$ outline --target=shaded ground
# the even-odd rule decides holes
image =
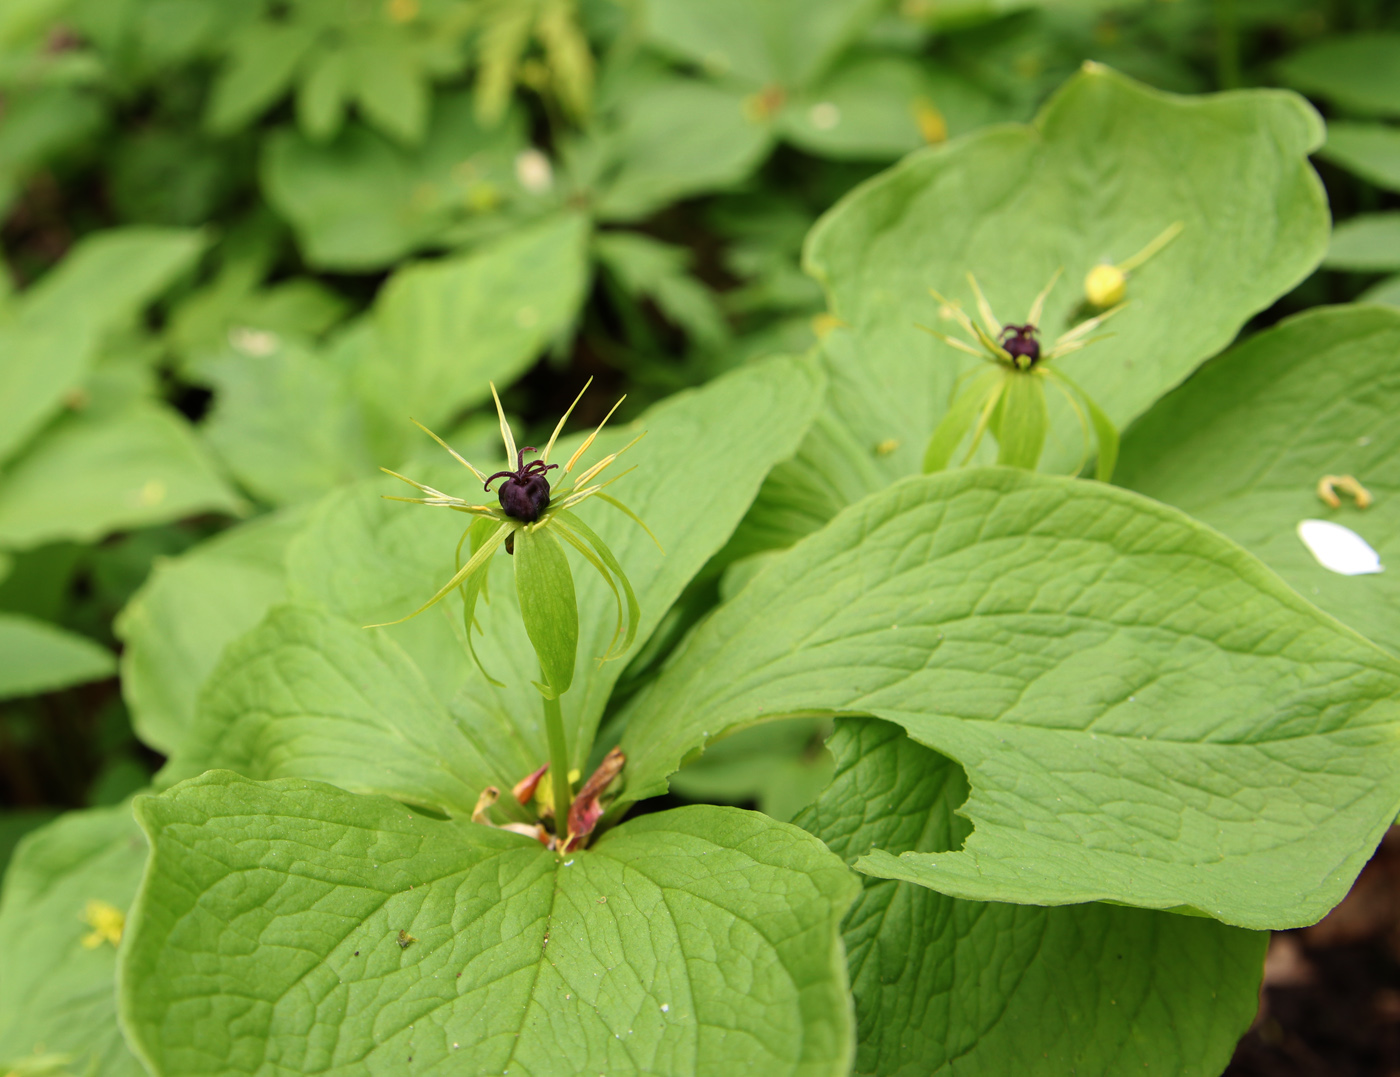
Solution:
[[[1344,902],[1314,927],[1275,934],[1268,951],[1260,1013],[1248,1035],[1242,1040],[1224,1077],[1400,1077],[1400,827],[1394,827],[1388,835]]]

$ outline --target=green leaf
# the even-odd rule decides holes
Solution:
[[[135,895],[146,856],[146,844],[127,804],[116,807],[69,813],[21,841],[7,874],[0,909],[0,945],[5,955],[4,976],[0,978],[0,1064],[19,1068],[35,1054],[69,1055],[71,1071],[113,1077],[142,1077],[144,1070],[125,1045],[117,1025],[115,978],[117,952],[109,940],[90,947],[82,942],[93,930],[83,919],[88,901],[99,901],[125,912]]]
[[[348,124],[331,142],[321,142],[312,130],[305,139],[290,129],[277,130],[268,137],[259,173],[265,197],[294,228],[300,249],[310,265],[321,269],[364,271],[388,267],[415,250],[445,246],[444,235],[453,226],[492,218],[496,210],[521,194],[513,169],[514,159],[525,143],[519,116],[513,114],[506,123],[487,130],[475,120],[469,94],[448,92],[436,100],[420,144],[409,150],[361,124]]]
[[[469,817],[480,793],[494,779],[482,763],[491,758],[478,743],[484,731],[457,724],[412,660],[384,629],[367,629],[305,606],[275,606],[257,628],[228,645],[200,695],[196,725],[162,776],[173,781],[219,766],[261,779],[297,776],[327,781],[354,792],[385,793],[432,810]]]
[[[918,324],[946,327],[929,287],[973,309],[966,273],[974,273],[1001,319],[1020,320],[1057,269],[1064,271],[1040,322],[1047,342],[1077,320],[1085,274],[1103,259],[1123,261],[1178,220],[1184,228],[1173,242],[1135,271],[1128,285],[1129,306],[1114,318],[1110,337],[1055,361],[1121,427],[1231,341],[1245,321],[1309,273],[1325,250],[1329,222],[1325,197],[1306,155],[1321,142],[1322,124],[1306,102],[1277,90],[1185,98],[1154,91],[1091,63],[1057,92],[1032,124],[991,127],[906,159],[853,192],[817,223],[806,244],[805,265],[827,288],[831,312],[849,327],[827,335],[834,407],[857,441],[871,448],[893,440],[899,448],[875,462],[890,479],[917,471],[930,433],[949,406],[958,376],[977,361],[923,332]],[[1084,453],[1080,425],[1065,400],[1050,398],[1050,435],[1040,466],[1057,472],[1076,468]]]
[[[231,652],[210,681],[187,774],[219,765],[261,776],[306,776],[468,813],[485,784],[508,788],[548,758],[540,698],[530,682],[539,679],[539,663],[522,625],[511,558],[500,554],[491,561],[490,600],[473,611],[482,631],[474,641],[482,664],[504,687],[486,683],[468,656],[460,606],[453,598],[404,623],[366,633],[357,626],[397,620],[418,607],[452,576],[454,551],[468,523],[462,514],[382,500],[404,487],[380,482],[324,501],[288,552],[290,592],[297,604],[321,606],[330,615],[288,611],[283,621],[315,624],[303,632],[268,623],[244,658]],[[576,512],[605,541],[636,586],[639,640],[647,640],[687,585],[724,543],[774,463],[793,454],[822,397],[821,374],[810,361],[777,359],[758,363],[657,404],[632,429],[604,430],[584,463],[617,450],[643,430],[649,433],[624,458],[638,468],[613,488],[655,528],[666,554],[624,514],[594,500]],[[625,660],[596,665],[615,636],[617,607],[609,585],[590,570],[576,580],[582,672],[562,701],[570,758],[584,760]],[[481,489],[463,468],[449,461],[413,476],[452,493]],[[371,636],[389,657],[373,659],[389,672],[364,691],[352,675]],[[582,438],[577,435],[559,441],[552,459],[565,460]],[[451,726],[458,748],[437,743],[442,722]],[[443,765],[455,776],[448,787],[436,776]],[[335,724],[333,714],[353,715],[353,724]],[[430,731],[405,737],[399,727]],[[276,708],[249,704],[275,698]]]
[[[278,506],[311,499],[339,485],[373,472],[373,468],[356,403],[344,375],[321,355],[271,334],[264,334],[256,351],[232,348],[197,365],[197,373],[216,388],[215,404],[202,426],[205,439],[244,488],[261,500]]]
[[[600,221],[633,221],[647,216],[667,204],[683,198],[737,185],[757,169],[773,146],[770,128],[745,116],[745,93],[730,87],[713,85],[693,79],[670,76],[645,80],[630,89],[607,145],[618,166],[599,184],[594,207]]]
[[[393,47],[386,41],[377,41],[374,46],[350,54],[350,62],[356,74],[350,86],[366,119],[381,130],[403,143],[413,145],[422,139],[426,127],[431,94],[424,75],[416,68],[405,46]]]
[[[515,380],[576,317],[588,283],[587,246],[588,222],[570,214],[517,231],[504,241],[467,256],[407,267],[393,275],[377,299],[366,354],[353,362],[352,381],[357,394],[370,410],[371,441],[382,459],[400,460],[413,430],[410,417],[434,429],[473,404],[489,398],[489,380],[503,385]]]
[[[986,91],[955,73],[897,55],[856,52],[843,58],[833,71],[791,102],[778,116],[777,123],[783,138],[808,152],[825,157],[864,159],[893,159],[937,141],[968,132],[1000,117],[998,104]],[[921,120],[935,128],[941,121],[943,138],[929,139],[938,131],[921,127]]]
[[[319,52],[309,61],[306,75],[299,84],[296,102],[299,127],[313,141],[322,142],[335,136],[339,131],[343,122],[351,72],[347,54],[342,50],[328,50]]]
[[[820,729],[829,732],[828,724],[808,718],[767,723],[746,729],[709,746],[703,755],[689,763],[670,778],[671,791],[687,799],[713,803],[756,804],[760,811],[780,821],[789,821],[812,802],[831,782],[834,761],[817,739]]]
[[[626,801],[657,794],[687,754],[726,730],[793,713],[865,713],[901,724],[917,741],[958,761],[968,772],[972,792],[961,811],[976,827],[961,851],[939,855],[871,853],[859,865],[866,873],[911,880],[959,898],[1050,905],[1106,900],[1150,908],[1188,908],[1242,927],[1283,927],[1311,923],[1339,901],[1400,807],[1399,663],[1299,598],[1262,564],[1211,529],[1169,508],[1113,487],[998,468],[910,478],[847,509],[823,530],[781,555],[699,628],[653,684],[632,703],[622,746],[628,757]]]
[[[860,1075],[1017,1074],[1021,1077],[1059,1077],[1067,1073],[1105,1077],[1143,1071],[1207,1077],[1219,1075],[1258,1008],[1258,988],[1267,936],[1197,918],[1100,904],[1045,908],[957,900],[906,882],[869,879],[843,925],[857,1013],[858,1047],[854,1072]],[[839,855],[853,861],[872,846],[898,852],[942,853],[959,846],[971,827],[955,814],[968,794],[966,779],[958,765],[910,740],[897,726],[870,719],[840,719],[830,745],[839,758],[836,777],[821,799],[798,819]]]
[[[158,560],[149,577],[115,620],[114,630],[124,645],[121,658],[122,691],[135,728],[144,742],[169,756],[184,746],[195,716],[196,696],[228,644],[257,625],[269,608],[285,598],[284,553],[289,540],[305,519],[304,511],[286,510],[242,524],[172,560]]]
[[[816,78],[874,17],[881,5],[873,0],[712,0],[699,4],[684,0],[646,0],[648,38],[661,49],[699,65],[711,73],[759,86],[775,84],[795,90]]]
[[[1400,307],[1400,274],[1386,278],[1374,285],[1357,298],[1357,302],[1382,304],[1394,307]]]
[[[999,404],[999,420],[995,432],[998,439],[997,464],[1034,470],[1043,450],[1047,433],[1048,421],[1044,383],[1038,377],[1012,375],[1005,380],[1006,390]]]
[[[516,532],[515,553],[515,580],[523,623],[540,663],[545,684],[537,686],[553,699],[562,695],[572,684],[579,637],[578,612],[572,575],[564,550],[550,531],[524,527]]]
[[[1334,121],[1328,124],[1326,144],[1319,155],[1374,184],[1391,191],[1400,191],[1400,128],[1380,124]]]
[[[1400,269],[1400,211],[1357,215],[1339,224],[1334,231],[1324,264],[1326,268],[1333,269],[1369,272],[1387,272]]]
[[[19,298],[17,318],[0,325],[0,461],[11,454],[58,411],[66,395],[78,389],[95,359],[100,335],[125,323],[194,261],[203,243],[197,233],[153,228],[126,228],[99,233],[80,242],[57,267]]]
[[[240,513],[242,504],[216,471],[187,421],[172,409],[154,403],[136,402],[110,415],[69,415],[9,466],[0,481],[0,546],[26,548],[61,539],[93,541],[113,531],[160,523],[203,512]]]
[[[154,850],[123,958],[121,1009],[126,1030],[154,1074],[250,1074],[295,1058],[297,1067],[331,1075],[371,1072],[526,1072],[543,1075],[605,1072],[845,1074],[852,1046],[851,1021],[838,923],[857,887],[841,862],[802,830],[736,809],[696,807],[645,816],[616,829],[563,862],[532,839],[466,822],[432,820],[381,798],[356,797],[310,781],[256,783],[216,771],[138,804],[139,815]]]
[[[1350,35],[1334,35],[1292,54],[1278,64],[1278,71],[1285,82],[1307,93],[1364,113],[1400,115],[1400,34],[1372,32]]]
[[[289,89],[303,60],[315,44],[317,35],[315,30],[297,23],[260,21],[243,27],[230,43],[229,58],[214,81],[206,113],[206,125],[214,134],[230,134],[249,124],[280,99]]]
[[[110,676],[116,671],[116,660],[109,651],[85,637],[40,620],[17,614],[0,612],[0,699],[41,693]]]
[[[1400,349],[1400,310],[1345,306],[1314,309],[1254,336],[1217,358],[1182,388],[1159,403],[1125,438],[1119,472],[1120,483],[1176,506],[1221,531],[1257,555],[1306,598],[1391,651],[1400,652],[1400,504],[1400,448],[1391,432],[1400,401],[1400,379],[1394,360]],[[1343,577],[1321,566],[1299,539],[1296,525],[1309,518],[1333,521],[1360,533],[1380,554],[1386,573]],[[1344,493],[1341,507],[1332,509],[1317,496],[1318,481],[1326,475],[1354,475],[1376,499],[1364,512]]]

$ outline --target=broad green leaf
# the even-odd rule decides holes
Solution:
[[[124,645],[121,658],[122,691],[136,730],[144,742],[169,756],[182,748],[194,720],[197,693],[229,643],[254,627],[270,607],[285,598],[284,552],[287,544],[304,519],[303,511],[286,510],[245,523],[174,559],[158,561],[147,580],[117,618],[114,629]]]
[[[351,82],[351,88],[366,119],[404,144],[414,145],[422,139],[426,125],[431,94],[423,73],[417,69],[408,50],[385,41],[350,54],[355,75]]]
[[[36,168],[75,148],[90,144],[98,137],[105,118],[104,104],[93,95],[79,88],[66,86],[41,86],[22,89],[7,88],[5,122],[0,127],[0,212],[6,212],[23,187],[24,180]]]
[[[244,488],[265,503],[284,504],[307,500],[373,471],[359,413],[344,374],[320,354],[271,334],[263,334],[264,350],[230,349],[198,365],[197,372],[217,389],[214,407],[202,426],[205,439]]]
[[[215,79],[207,108],[206,125],[216,134],[228,134],[246,126],[284,95],[292,84],[299,66],[316,42],[316,33],[308,27],[291,22],[260,21],[243,27],[231,43],[228,60]]]
[[[259,784],[217,771],[138,804],[154,849],[123,960],[121,1010],[126,1030],[154,1074],[251,1074],[282,1066],[331,1075],[389,1072],[558,1074],[651,1072],[684,1075],[746,1072],[811,1075],[847,1073],[852,1046],[851,1017],[838,925],[857,885],[842,864],[809,834],[754,813],[715,807],[684,808],[631,821],[562,861],[532,839],[470,823],[429,819],[390,801],[299,780]]]
[[[0,877],[2,877],[19,842],[26,834],[53,821],[59,813],[56,809],[22,809],[0,811]]]
[[[125,227],[96,233],[80,242],[54,269],[23,295],[22,317],[35,322],[78,324],[97,333],[125,324],[191,266],[205,245],[205,239],[198,231],[148,227]]]
[[[985,125],[998,113],[997,102],[981,89],[957,74],[897,55],[856,53],[841,61],[832,72],[797,97],[778,115],[777,124],[784,139],[809,152],[826,157],[866,159],[893,159],[925,146]]]
[[[599,218],[606,221],[630,221],[646,217],[668,203],[718,189],[736,186],[757,169],[772,148],[773,136],[768,125],[745,114],[746,93],[728,86],[717,86],[694,79],[670,76],[648,81],[634,88],[621,106],[617,126],[606,144],[617,161],[615,170],[600,183],[593,204]]]
[[[255,629],[225,647],[219,663],[202,688],[193,729],[162,775],[167,781],[223,766],[255,778],[306,777],[334,783],[355,792],[390,793],[403,801],[468,818],[481,792],[494,778],[483,768],[478,731],[456,723],[409,656],[384,629],[368,630],[317,610],[295,606],[274,607]]]
[[[572,575],[562,544],[548,531],[522,529],[516,533],[515,580],[522,620],[542,667],[544,684],[553,698],[562,695],[572,683],[579,636],[578,613]]]
[[[116,807],[69,813],[21,841],[6,876],[0,907],[0,947],[5,954],[4,975],[0,977],[0,1067],[21,1069],[27,1058],[49,1055],[69,1056],[70,1072],[111,1077],[142,1077],[144,1070],[125,1045],[117,1024],[115,979],[117,951],[110,939],[92,939],[94,928],[84,921],[89,902],[98,902],[124,913],[133,900],[146,858],[146,844],[127,804]]]
[[[106,649],[85,637],[40,620],[17,614],[0,612],[0,699],[41,693],[110,676],[117,670],[114,656]]]
[[[1399,662],[1302,600],[1262,564],[1211,529],[1170,508],[1113,487],[998,468],[910,478],[847,509],[828,526],[779,556],[697,630],[659,678],[633,702],[622,746],[628,757],[626,801],[657,794],[685,757],[724,731],[791,713],[865,713],[901,724],[917,741],[958,761],[968,772],[972,794],[960,811],[976,828],[957,853],[895,856],[877,849],[859,863],[866,873],[915,881],[958,898],[1050,905],[1106,900],[1150,908],[1189,909],[1244,927],[1284,927],[1312,923],[1340,900],[1400,807]]]
[[[967,273],[975,274],[1000,319],[1019,322],[1057,269],[1064,269],[1041,318],[1044,338],[1052,342],[1081,306],[1083,277],[1100,260],[1124,261],[1177,221],[1184,227],[1178,237],[1134,273],[1128,285],[1129,306],[1114,317],[1109,338],[1054,361],[1121,427],[1232,339],[1246,320],[1309,273],[1325,251],[1329,220],[1321,186],[1306,157],[1322,140],[1322,123],[1306,103],[1285,91],[1261,90],[1188,98],[1153,91],[1092,63],[1061,88],[1032,124],[995,126],[911,157],[851,193],[819,222],[807,240],[806,266],[828,290],[831,312],[846,325],[825,338],[833,376],[832,405],[867,452],[892,441],[898,448],[876,462],[890,478],[917,471],[931,432],[949,405],[958,375],[976,362],[917,327],[947,327],[930,287],[974,310]],[[1066,472],[1082,459],[1082,430],[1068,405],[1055,394],[1043,469]]]
[[[1350,35],[1333,35],[1318,43],[1294,53],[1279,64],[1278,69],[1284,81],[1300,90],[1362,113],[1400,115],[1400,34],[1367,32]]]
[[[1345,306],[1314,309],[1246,340],[1205,367],[1194,379],[1159,403],[1124,437],[1119,483],[1176,506],[1226,534],[1262,559],[1307,599],[1395,653],[1400,648],[1400,443],[1393,418],[1400,409],[1400,375],[1394,358],[1400,353],[1400,311],[1381,307]],[[1333,521],[1356,531],[1380,553],[1385,573],[1347,578],[1321,567],[1298,536],[1297,525],[1306,518]],[[1318,483],[1325,476],[1354,476],[1375,499],[1365,511],[1344,491],[1340,508],[1331,508],[1319,498]]]
[[[711,746],[704,755],[670,777],[670,791],[690,800],[712,803],[755,804],[761,812],[780,821],[788,821],[813,802],[830,783],[833,771],[833,757],[820,745],[819,731],[830,732],[828,724],[807,719],[770,722],[744,730]]]
[[[231,649],[211,679],[189,748],[180,759],[180,775],[221,765],[260,777],[303,775],[468,815],[485,784],[508,788],[547,759],[542,703],[532,683],[539,679],[539,662],[522,626],[511,558],[498,554],[492,562],[488,602],[478,603],[476,648],[483,665],[504,687],[489,685],[468,657],[461,607],[454,596],[405,623],[367,632],[359,626],[394,621],[417,608],[452,576],[454,551],[471,517],[381,499],[403,486],[378,482],[322,502],[288,553],[290,596],[304,608],[284,611]],[[638,468],[611,489],[653,526],[666,553],[620,512],[592,500],[578,514],[607,542],[635,584],[641,609],[637,639],[647,640],[685,587],[727,538],[771,466],[793,453],[821,398],[821,377],[810,362],[779,358],[755,365],[657,405],[632,429],[603,432],[584,464],[620,448],[644,429],[648,435],[623,458]],[[575,579],[581,615],[579,649],[584,668],[562,702],[572,759],[582,765],[624,660],[598,665],[616,630],[616,604],[609,587],[590,568]],[[412,475],[440,489],[469,494],[476,481],[450,460]],[[564,461],[581,440],[578,435],[559,441],[553,458]],[[378,671],[373,678],[350,676],[360,666]]]
[[[708,0],[704,4],[685,0],[645,0],[648,38],[661,49],[697,64],[712,74],[759,86],[775,84],[792,90],[803,86],[816,77],[874,16],[881,5],[873,0]]]
[[[341,128],[350,87],[351,72],[346,53],[342,50],[321,50],[308,63],[306,75],[299,84],[296,102],[299,126],[308,137],[318,142],[334,137]]]
[[[352,379],[356,392],[371,410],[371,442],[381,453],[393,449],[385,463],[395,463],[405,454],[412,417],[433,429],[489,396],[488,380],[507,385],[523,372],[576,317],[588,283],[587,245],[588,225],[583,218],[569,214],[518,231],[501,242],[467,256],[407,267],[391,277],[376,301],[366,353],[353,363]]]
[[[406,149],[367,127],[351,123],[330,143],[318,144],[288,129],[275,132],[268,139],[261,167],[261,185],[268,199],[295,230],[301,250],[310,264],[320,268],[361,271],[390,266],[412,251],[443,245],[444,233],[455,224],[484,218],[521,193],[511,169],[524,140],[518,115],[488,130],[475,121],[469,94],[459,93],[438,97],[420,146]]]
[[[843,924],[857,1012],[857,1074],[884,1077],[942,1074],[1033,1077],[1111,1077],[1141,1071],[1191,1077],[1216,1077],[1258,1009],[1258,988],[1267,936],[1197,918],[1100,904],[1045,908],[957,900],[907,882],[870,879]],[[841,719],[830,745],[839,757],[836,777],[821,799],[797,820],[850,862],[874,847],[900,852],[942,853],[959,846],[971,827],[956,814],[969,789],[958,765],[910,740],[897,726],[869,719]]]
[[[1400,274],[1383,279],[1358,297],[1358,302],[1383,304],[1394,307],[1400,307]]]
[[[1333,233],[1332,241],[1323,264],[1330,269],[1370,272],[1388,272],[1400,269],[1400,211],[1357,215],[1339,224]]]
[[[78,389],[94,361],[101,334],[130,320],[144,305],[166,288],[175,276],[193,262],[203,243],[194,232],[147,228],[128,228],[99,233],[83,241],[51,272],[19,298],[17,316],[0,326],[0,460],[10,455],[59,410],[66,395]]]
[[[1376,185],[1392,191],[1400,191],[1400,128],[1381,124],[1335,121],[1328,124],[1326,144],[1320,155]]]
[[[243,505],[218,474],[185,418],[166,406],[140,401],[109,415],[69,415],[11,464],[0,480],[0,546],[25,548],[61,539],[93,541],[113,531],[154,524],[208,511],[237,515]]]

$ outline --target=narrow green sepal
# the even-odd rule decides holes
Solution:
[[[496,679],[487,671],[474,648],[473,631],[479,629],[476,623],[474,613],[478,597],[489,602],[489,568],[484,565],[483,570],[471,574],[460,586],[463,602],[463,615],[467,646],[474,663],[489,683],[498,687],[504,687],[504,683]],[[464,536],[469,538],[473,557],[501,531],[506,529],[507,525],[497,524],[490,520],[480,519],[473,523]],[[458,553],[459,558],[461,546],[459,542]]]
[[[1095,477],[1098,481],[1109,482],[1115,468],[1119,450],[1120,436],[1115,424],[1087,393],[1061,371],[1056,371],[1055,375],[1083,401],[1087,409],[1094,430],[1098,448]]]
[[[1008,377],[996,431],[998,446],[997,464],[1034,470],[1038,464],[1048,432],[1048,411],[1042,379],[1030,374],[1019,374]]]
[[[954,452],[972,425],[987,397],[998,381],[1007,375],[1001,368],[989,368],[978,373],[953,400],[944,416],[935,428],[927,446],[923,462],[923,473],[932,473],[946,468]]]
[[[528,635],[540,661],[544,685],[536,684],[547,697],[556,698],[569,688],[573,677],[579,634],[576,594],[567,558],[557,539],[549,531],[528,525],[515,531],[515,577],[522,618]]]
[[[619,598],[619,626],[602,660],[607,660],[625,653],[635,640],[640,614],[640,607],[631,583],[614,554],[601,537],[597,534],[572,512],[564,511],[558,515],[569,529],[581,536],[593,549],[608,571],[602,572],[606,580],[610,572],[621,583],[626,603],[626,632],[621,647],[614,652],[619,636],[623,635],[622,626],[622,602]],[[617,598],[617,588],[613,586],[614,593]]]

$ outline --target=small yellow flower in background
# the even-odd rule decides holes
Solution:
[[[1100,309],[1115,306],[1123,302],[1126,294],[1126,281],[1132,272],[1158,253],[1177,237],[1183,229],[1183,223],[1179,221],[1169,226],[1132,257],[1117,265],[1107,263],[1094,266],[1086,276],[1084,284],[1085,297],[1089,304]]]
[[[406,23],[415,19],[421,10],[419,0],[389,0],[386,4],[386,10],[391,20],[400,23]]]
[[[105,942],[109,942],[115,947],[119,944],[124,930],[125,916],[123,912],[109,903],[91,898],[86,904],[81,920],[94,930],[81,939],[82,945],[88,949],[95,949]]]

